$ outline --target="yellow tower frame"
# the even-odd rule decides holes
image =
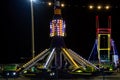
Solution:
[[[104,54],[107,54],[107,60],[110,61],[110,56],[111,44],[110,46],[111,42],[110,39],[111,41],[111,35],[109,34],[98,34],[98,48],[97,46],[98,52],[98,58],[100,63],[102,58],[101,57],[101,51],[105,51],[108,52]],[[101,40],[102,36],[107,36],[107,43],[102,43]],[[107,47],[101,47],[101,44],[107,44]]]

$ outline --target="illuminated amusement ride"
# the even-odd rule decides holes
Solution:
[[[98,67],[97,67],[93,64],[86,60],[82,57],[72,50],[67,48],[65,45],[64,40],[65,35],[66,37],[66,26],[65,22],[62,17],[61,14],[61,9],[60,2],[59,0],[55,0],[54,5],[54,15],[52,21],[50,23],[50,30],[51,44],[49,49],[46,49],[42,52],[29,61],[25,64],[20,67],[20,68],[16,71],[21,72],[28,70],[34,66],[38,65],[37,66],[37,68],[42,69],[50,70],[55,69],[59,69],[64,70],[66,69],[70,71],[71,72],[84,72],[89,71],[87,72],[92,72],[99,69]]]
[[[72,50],[67,48],[64,41],[64,37],[66,36],[66,26],[65,22],[62,17],[61,8],[61,4],[59,0],[55,0],[54,3],[54,15],[52,20],[50,23],[50,33],[51,43],[50,48],[46,49],[33,58],[29,61],[18,68],[17,71],[18,72],[22,73],[29,70],[34,72],[35,68],[36,69],[40,71],[44,70],[47,72],[55,70],[60,70],[65,71],[69,73],[79,73],[88,72],[92,73],[101,71],[101,69],[104,69],[108,71],[113,71],[115,67],[117,67],[118,62],[119,58],[118,54],[114,41],[111,37],[111,16],[108,17],[108,26],[109,27],[105,28],[99,26],[99,20],[97,15],[96,18],[96,37],[95,42],[93,48],[91,52],[88,60],[85,59]]]
[[[113,39],[111,37],[111,16],[108,16],[108,27],[105,28],[104,26],[104,28],[100,26],[99,25],[99,18],[97,14],[96,19],[96,37],[94,45],[89,57],[88,60],[89,61],[95,64],[96,64],[100,67],[104,67],[106,69],[113,70],[116,66],[117,68],[118,62],[119,64],[119,57],[117,49],[115,45],[115,43]]]

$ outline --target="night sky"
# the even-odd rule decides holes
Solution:
[[[63,18],[66,22],[66,31],[67,35],[64,39],[67,47],[73,50],[82,56],[86,58],[88,58],[94,44],[96,37],[96,31],[95,16],[98,15],[100,16],[100,26],[107,26],[107,18],[110,14],[112,18],[112,37],[115,42],[117,48],[119,53],[120,53],[120,28],[119,30],[120,24],[120,5],[119,0],[62,0],[66,5],[62,10],[62,16]],[[32,55],[31,48],[31,17],[30,4],[29,0],[6,0],[6,1],[2,7],[2,15],[0,15],[1,19],[2,35],[1,40],[2,40],[1,44],[2,50],[1,48],[0,63],[5,63],[24,62],[23,57],[26,59],[30,59]],[[49,6],[45,3],[40,3],[40,0],[38,0],[38,2],[34,4],[34,9],[35,37],[35,53],[36,55],[43,51],[44,49],[49,48],[51,40],[49,36],[49,24],[53,17],[53,6]],[[112,8],[111,9],[107,11],[105,10],[101,10],[99,11],[95,9],[93,10],[89,10],[87,6],[93,2],[96,4],[100,3],[103,4],[111,4]],[[48,1],[53,1],[51,0],[41,0],[45,2]]]

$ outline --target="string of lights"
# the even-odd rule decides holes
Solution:
[[[93,1],[89,2],[91,1],[86,1],[86,3],[84,2],[83,4],[82,1],[78,3],[76,1],[76,4],[74,4],[73,5],[72,0],[68,1],[69,0],[62,0],[61,3],[61,7],[64,8],[70,7],[75,8],[82,8],[90,10],[107,10],[116,9],[120,8],[120,4],[118,3],[119,4],[115,3],[114,3],[111,1],[102,2],[98,1],[100,2]],[[41,3],[49,6],[54,6],[54,2],[52,1],[40,1],[38,0],[40,4]]]

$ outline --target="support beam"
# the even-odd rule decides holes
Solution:
[[[79,68],[79,67],[75,61],[74,60],[69,54],[66,50],[67,49],[63,48],[62,49],[66,55],[72,63],[73,65],[76,69]]]
[[[49,66],[52,60],[53,60],[55,48],[53,48],[53,49],[49,56],[48,57],[46,62],[44,66],[45,69],[48,69]]]

